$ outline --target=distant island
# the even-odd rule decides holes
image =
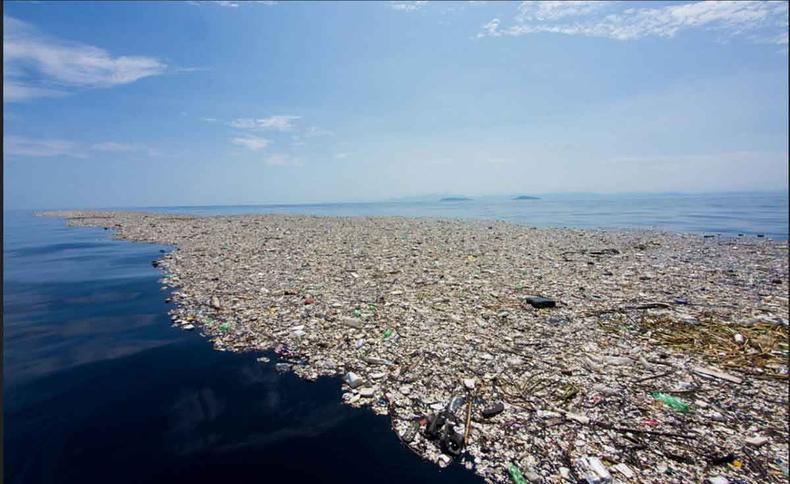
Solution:
[[[471,198],[463,197],[446,197],[440,199],[440,202],[460,201],[468,201],[472,200]]]
[[[513,200],[539,200],[540,198],[541,197],[529,196],[525,195],[521,195],[521,196],[514,197]]]

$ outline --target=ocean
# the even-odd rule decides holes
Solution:
[[[396,202],[272,205],[208,206],[141,208],[147,210],[202,215],[224,215],[254,213],[282,213],[336,216],[393,216],[480,219],[495,219],[541,227],[562,227],[616,229],[651,229],[664,231],[730,235],[761,235],[777,239],[788,239],[788,192],[745,192],[740,193],[688,194],[633,194],[611,195],[581,194],[557,194],[541,195],[539,200],[514,200],[509,197],[489,197],[460,201],[400,201]]]
[[[63,220],[37,217],[30,211],[5,211],[4,216],[3,264],[4,356],[4,479],[8,483],[165,482],[181,481],[196,482],[481,482],[457,463],[443,470],[420,459],[399,442],[386,417],[340,405],[340,379],[323,378],[311,383],[275,370],[274,364],[256,361],[260,354],[217,352],[197,333],[171,328],[157,270],[150,263],[170,247],[111,240],[111,230],[67,227]],[[539,200],[488,199],[446,202],[413,202],[215,207],[159,207],[146,210],[207,215],[251,213],[297,213],[319,215],[391,215],[499,219],[532,225],[619,229],[642,229],[788,239],[788,193],[696,195],[545,196]]]

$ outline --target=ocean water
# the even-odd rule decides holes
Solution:
[[[150,263],[169,247],[111,240],[111,232],[93,228],[68,228],[63,220],[37,217],[28,211],[4,212],[3,268],[4,352],[4,481],[11,483],[166,482],[480,482],[457,463],[444,470],[421,460],[399,443],[386,418],[340,405],[340,381],[328,378],[309,383],[255,360],[258,355],[215,351],[198,333],[171,328],[157,270]],[[499,219],[532,225],[609,228],[653,228],[669,231],[788,238],[788,201],[787,192],[707,195],[546,196],[540,200],[481,199],[472,201],[215,207],[161,207],[146,210],[209,215],[249,213],[301,213],[317,215],[391,215]]]
[[[502,220],[534,226],[616,229],[653,229],[665,231],[733,235],[762,235],[777,239],[788,239],[788,192],[754,192],[749,193],[690,194],[644,194],[610,195],[581,194],[565,195],[541,195],[539,200],[517,200],[501,197],[489,197],[464,201],[430,201],[281,205],[163,207],[147,208],[145,210],[204,215],[222,215],[256,213],[280,213],[343,216],[365,215],[374,216],[442,217]]]
[[[187,332],[171,327],[157,270],[150,264],[168,247],[110,240],[111,232],[92,228],[68,228],[63,220],[37,217],[28,212],[6,212],[4,222],[4,381],[4,483],[16,483],[271,482],[313,483],[318,482],[482,482],[458,463],[443,470],[419,458],[399,442],[386,417],[341,405],[340,379],[325,378],[311,382],[274,370],[274,360],[266,365],[256,361],[258,354],[215,351],[197,332]]]

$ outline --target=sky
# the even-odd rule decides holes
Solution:
[[[788,2],[140,2],[41,2],[3,2],[3,167],[5,208],[68,208],[363,201],[443,193],[473,196],[521,193],[593,192],[739,191],[788,189]]]

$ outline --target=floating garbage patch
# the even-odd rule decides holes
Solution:
[[[457,462],[491,482],[788,482],[788,244],[763,238],[728,238],[641,231],[607,231],[533,228],[501,222],[368,217],[246,216],[199,217],[138,213],[59,212],[46,214],[68,218],[70,224],[114,228],[118,238],[177,246],[153,264],[163,272],[163,289],[172,289],[174,325],[206,335],[220,351],[273,350],[280,360],[275,368],[309,379],[334,375],[343,389],[343,403],[390,416],[393,431],[414,453],[443,467]]]

